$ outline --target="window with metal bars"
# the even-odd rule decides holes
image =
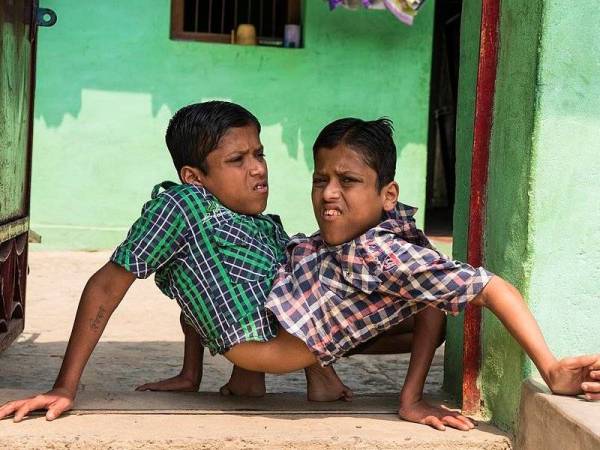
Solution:
[[[301,0],[171,0],[171,38],[175,39],[225,43],[232,43],[232,37],[239,24],[253,24],[256,30],[257,42],[260,45],[283,46],[284,26],[288,24],[300,25],[300,6]]]

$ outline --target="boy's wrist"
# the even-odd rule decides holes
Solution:
[[[556,365],[558,361],[556,358],[552,357],[544,361],[539,363],[539,365],[536,365],[541,376],[548,386],[550,387],[552,375],[552,370]]]
[[[406,385],[402,389],[400,393],[399,400],[400,406],[413,404],[417,403],[423,399],[423,395],[422,390],[416,389],[405,389]]]
[[[57,393],[61,393],[61,394],[70,398],[73,400],[75,399],[77,391],[77,387],[68,386],[62,385],[58,383],[55,383],[52,389],[53,392]]]
[[[202,370],[197,370],[185,369],[180,372],[179,376],[195,384],[200,384],[202,376]]]
[[[558,360],[552,355],[550,355],[545,358],[538,361],[533,361],[539,372],[544,381],[549,385],[550,379],[552,376],[552,368],[555,367]]]

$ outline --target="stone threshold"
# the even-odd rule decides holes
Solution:
[[[22,449],[46,448],[59,449],[187,449],[195,448],[288,449],[305,448],[316,449],[387,448],[410,449],[479,449],[504,450],[512,448],[509,436],[486,423],[480,423],[477,429],[467,432],[449,429],[444,432],[438,432],[427,427],[398,420],[395,412],[396,395],[358,396],[351,402],[316,403],[307,401],[303,394],[273,394],[261,399],[226,398],[213,393],[95,392],[82,392],[78,398],[75,411],[50,423],[39,415],[33,415],[17,425],[8,420],[0,421],[1,448]],[[19,390],[0,390],[0,402],[30,392]],[[442,398],[431,398],[432,401],[444,402]]]
[[[520,406],[519,423],[516,444],[516,448],[520,450],[600,450],[600,402],[589,402],[582,398],[554,395],[553,396],[545,385],[533,379],[529,379],[523,385]]]

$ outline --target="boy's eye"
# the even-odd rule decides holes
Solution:
[[[227,162],[234,163],[238,163],[242,161],[243,159],[244,158],[240,155],[238,156],[236,156],[227,160]]]
[[[314,186],[315,185],[322,185],[326,183],[326,180],[325,180],[321,178],[313,178],[312,182]]]
[[[256,155],[257,158],[260,159],[264,159],[266,156],[264,151],[259,151]]]
[[[358,180],[354,178],[346,177],[342,177],[342,182],[347,184],[351,183],[359,181]]]

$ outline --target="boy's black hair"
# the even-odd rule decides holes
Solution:
[[[396,163],[396,147],[393,140],[393,122],[385,117],[371,121],[365,121],[355,118],[343,118],[330,123],[320,132],[313,146],[313,158],[319,149],[331,149],[341,144],[349,147],[360,154],[368,166],[375,170],[377,177],[377,187],[379,191],[387,184],[394,180]]]
[[[261,129],[258,119],[251,113],[241,106],[234,103],[223,101],[210,101],[188,105],[182,108],[171,118],[166,133],[165,140],[178,174],[182,167],[186,165],[198,168],[206,174],[208,169],[206,162],[207,155],[217,148],[220,140],[229,129],[251,125],[255,125],[259,134]]]

